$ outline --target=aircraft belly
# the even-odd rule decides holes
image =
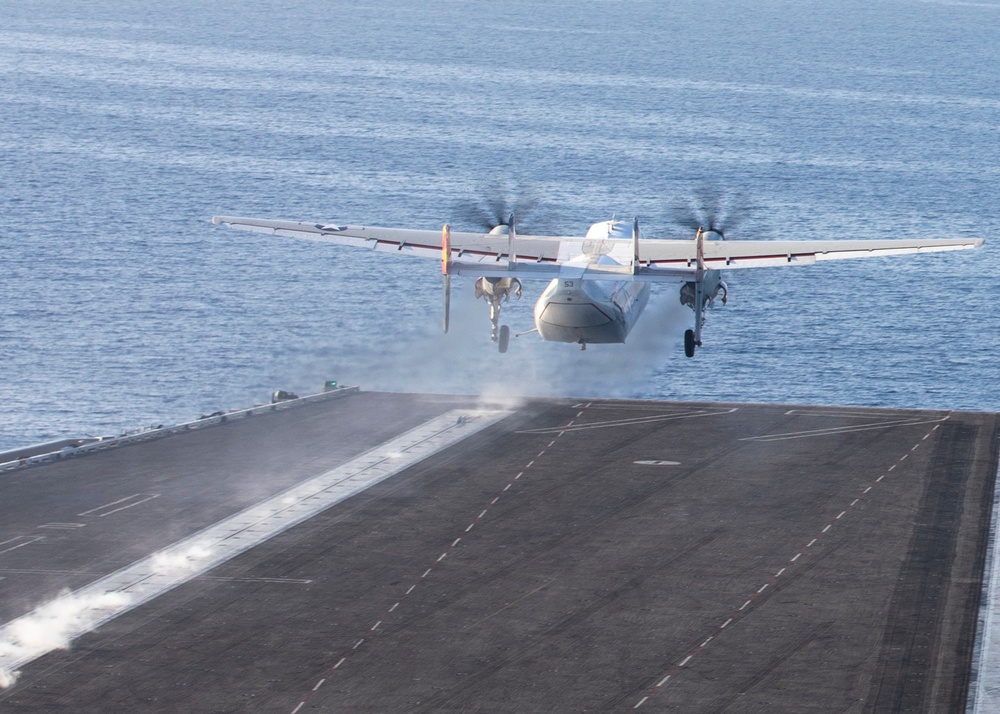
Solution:
[[[624,341],[627,331],[623,322],[618,315],[619,311],[612,305],[608,304],[603,305],[592,302],[578,302],[574,303],[549,301],[536,313],[536,326],[542,338],[549,341],[599,343],[619,343]]]

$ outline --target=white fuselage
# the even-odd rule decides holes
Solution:
[[[649,301],[650,285],[644,282],[605,280],[585,280],[575,276],[589,265],[598,264],[610,266],[629,264],[611,255],[597,252],[593,255],[582,256],[567,263],[567,276],[552,280],[535,305],[534,316],[536,329],[544,340],[584,344],[593,343],[623,343]],[[630,236],[631,224],[615,220],[594,224],[588,232],[587,237],[596,248],[607,238],[625,238]]]
[[[650,287],[647,283],[633,282],[587,281],[580,279],[554,279],[548,286],[535,305],[535,326],[544,340],[585,344],[592,343],[623,343],[646,305],[649,297]]]

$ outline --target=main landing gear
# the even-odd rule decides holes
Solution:
[[[521,283],[517,278],[498,278],[480,277],[475,284],[475,294],[477,298],[483,298],[489,303],[491,326],[491,340],[498,344],[499,352],[504,354],[509,347],[510,331],[508,326],[499,324],[502,303],[508,300],[512,291],[519,300],[523,291]]]

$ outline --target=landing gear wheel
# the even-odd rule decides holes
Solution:
[[[504,353],[508,350],[510,335],[510,331],[508,326],[504,325],[500,327],[498,340],[500,353]]]
[[[694,331],[689,329],[684,332],[684,348],[686,357],[691,358],[694,356],[696,347]]]

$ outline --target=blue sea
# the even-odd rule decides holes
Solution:
[[[1000,410],[998,357],[1000,265],[1000,3],[914,0],[684,0],[422,1],[140,2],[136,0],[29,0],[0,4],[0,449],[66,436],[112,434],[266,400],[274,388],[315,393],[328,378],[370,389]],[[489,341],[487,306],[473,299],[471,281],[457,281],[452,332],[440,335],[440,267],[431,262],[231,231],[208,223],[212,214],[239,215],[437,229],[446,220],[463,229],[461,205],[499,187],[511,194],[530,193],[541,200],[520,230],[578,234],[598,220],[638,215],[648,236],[683,237],[672,208],[710,194],[753,206],[729,237],[806,239],[983,236],[988,244],[978,251],[736,272],[729,279],[731,301],[710,311],[699,355],[685,359],[680,336],[693,319],[672,288],[659,290],[628,344],[579,349],[524,335],[502,356]],[[506,320],[515,332],[532,328],[531,309],[544,284],[527,284],[524,299],[507,307]]]

